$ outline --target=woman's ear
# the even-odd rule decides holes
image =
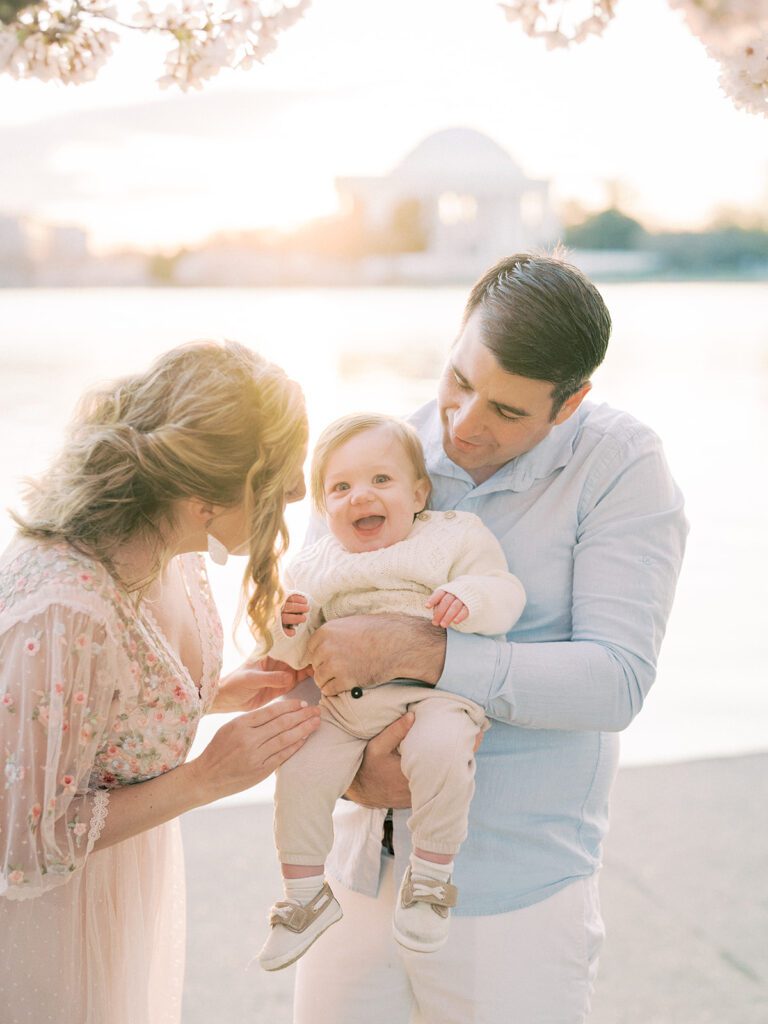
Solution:
[[[183,510],[184,515],[187,521],[200,528],[205,528],[215,514],[215,508],[212,503],[196,498],[184,498],[179,501],[179,505]]]

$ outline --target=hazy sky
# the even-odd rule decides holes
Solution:
[[[664,0],[623,0],[607,34],[569,51],[550,52],[506,21],[494,0],[315,0],[305,20],[287,33],[265,65],[248,72],[224,72],[199,94],[161,92],[153,81],[162,71],[163,44],[140,38],[127,40],[93,84],[75,87],[0,79],[0,212],[87,226],[97,248],[133,244],[168,247],[200,239],[215,230],[288,225],[335,210],[335,176],[387,173],[426,134],[459,124],[483,131],[504,146],[529,176],[551,179],[554,199],[599,209],[613,185],[623,207],[653,227],[701,227],[722,207],[768,209],[768,120],[737,111],[719,91],[716,66]]]

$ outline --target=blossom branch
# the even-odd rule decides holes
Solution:
[[[708,52],[721,66],[720,85],[738,108],[768,116],[768,0],[669,0],[671,6],[682,13],[689,28],[704,44]],[[590,36],[602,34],[615,15],[618,0],[505,0],[500,5],[508,20],[518,22],[529,36],[543,39],[548,48],[565,47],[582,42]]]
[[[277,47],[277,37],[302,17],[312,0],[300,0],[290,6],[280,0],[268,4],[265,0],[184,0],[177,6],[172,3],[160,10],[141,0],[132,22],[120,21],[116,7],[107,0],[48,0],[23,7],[23,0],[0,0],[0,69],[17,78],[57,79],[68,84],[91,80],[111,55],[113,46],[120,38],[113,28],[168,36],[174,44],[166,59],[165,74],[158,80],[162,86],[176,85],[184,90],[196,87],[225,67],[245,69],[262,60]]]

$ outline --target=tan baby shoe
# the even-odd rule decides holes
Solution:
[[[300,958],[323,932],[343,917],[340,905],[334,897],[327,881],[313,899],[304,905],[295,900],[288,899],[277,902],[270,912],[270,933],[258,956],[261,967],[268,971],[279,970],[292,964]]]
[[[456,906],[458,891],[454,885],[431,878],[413,876],[410,865],[403,879],[395,908],[393,926],[394,937],[401,946],[417,952],[433,952],[441,948],[447,940],[450,923],[450,908]]]

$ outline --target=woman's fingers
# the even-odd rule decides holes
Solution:
[[[319,709],[300,700],[287,700],[241,715],[221,727],[198,758],[196,772],[207,795],[206,802],[253,786],[268,776],[279,761],[291,755],[285,751],[295,751],[319,725]]]
[[[265,760],[264,764],[265,768],[271,773],[292,756],[302,747],[305,740],[305,738],[287,747],[281,748]]]
[[[313,717],[318,717],[319,707],[308,705],[306,701],[294,699],[285,699],[242,715],[239,720],[244,727],[252,729],[257,728],[264,728],[264,734],[267,739],[294,726],[298,723]]]
[[[318,712],[293,723],[288,727],[273,735],[265,738],[264,742],[259,747],[259,756],[263,758],[265,765],[275,756],[288,747],[296,745],[300,746],[320,725],[320,717]]]

